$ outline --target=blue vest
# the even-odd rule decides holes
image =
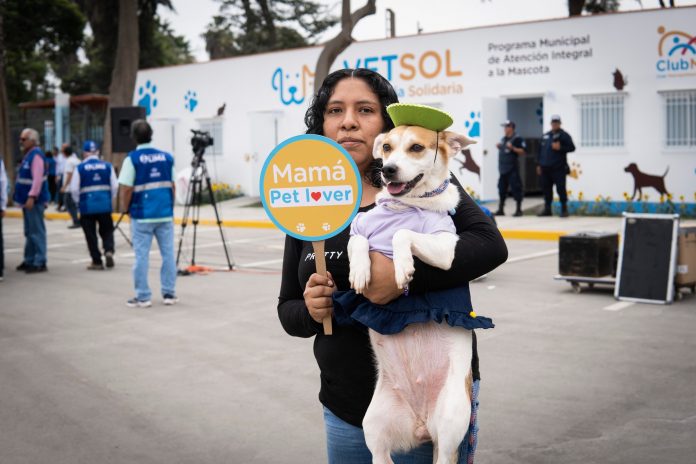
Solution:
[[[135,180],[130,212],[131,217],[137,219],[153,219],[173,217],[173,185],[172,172],[174,161],[172,155],[154,148],[142,148],[128,153],[135,170]]]
[[[112,213],[111,179],[112,167],[111,163],[93,158],[79,164],[77,168],[80,177],[79,194],[79,208],[81,214],[91,214]]]
[[[31,168],[35,156],[40,156],[44,165],[44,172],[41,190],[35,202],[41,204],[49,202],[49,192],[47,178],[47,173],[46,160],[42,151],[37,147],[33,147],[25,156],[18,171],[13,199],[17,203],[24,205],[27,202],[33,179]]]

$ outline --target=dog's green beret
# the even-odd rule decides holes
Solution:
[[[408,125],[419,126],[437,132],[447,129],[453,122],[453,118],[447,113],[436,108],[424,105],[414,104],[395,103],[388,106],[386,109],[395,126]]]

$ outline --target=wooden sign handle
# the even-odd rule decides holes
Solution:
[[[312,243],[315,256],[315,260],[316,272],[320,275],[327,276],[327,272],[324,248],[325,243],[324,239],[320,241],[313,241]],[[325,335],[332,335],[332,320],[331,315],[327,315],[322,321]]]

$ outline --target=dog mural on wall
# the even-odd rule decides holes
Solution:
[[[662,176],[646,174],[646,173],[640,171],[636,163],[631,163],[623,169],[624,171],[630,173],[634,179],[634,190],[631,199],[633,201],[637,193],[639,193],[639,198],[642,198],[642,188],[646,188],[651,187],[657,190],[660,194],[665,196],[669,195],[665,185],[665,178],[669,170],[669,165]]]
[[[303,65],[301,71],[293,73],[284,71],[283,67],[278,67],[273,73],[271,82],[273,90],[279,94],[280,100],[284,105],[302,104],[309,93],[311,96],[311,90],[313,86],[313,78],[315,74],[311,71],[307,65]]]
[[[474,173],[478,176],[480,181],[480,168],[477,164],[473,158],[471,151],[468,149],[463,149],[460,153],[464,155],[464,162],[459,157],[455,157],[452,159],[462,165],[458,168],[461,175],[465,169]]]

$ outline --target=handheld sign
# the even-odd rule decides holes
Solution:
[[[348,152],[337,143],[323,136],[307,134],[293,137],[279,144],[268,156],[260,175],[260,188],[262,204],[267,214],[277,227],[287,234],[298,239],[312,242],[314,251],[317,274],[327,276],[323,241],[337,235],[350,225],[359,208],[362,191],[361,178],[357,166]],[[332,332],[331,315],[323,319],[324,333],[329,336]]]

